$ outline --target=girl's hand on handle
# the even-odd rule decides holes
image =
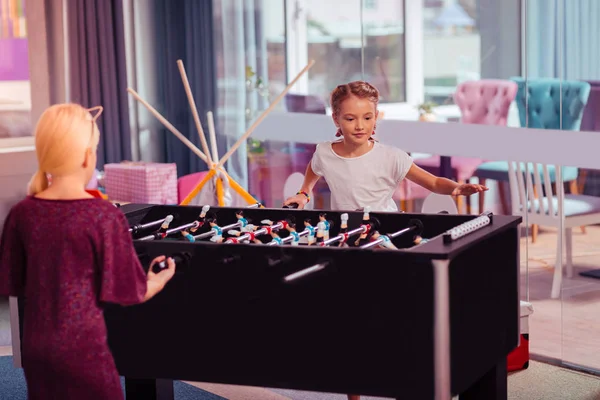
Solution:
[[[308,202],[308,200],[306,196],[302,194],[298,194],[296,195],[291,197],[286,200],[285,199],[284,206],[287,206],[294,203],[298,204],[298,209],[303,209]]]
[[[176,268],[174,260],[171,258],[166,259],[164,255],[155,258],[151,263],[147,275],[148,281],[152,281],[158,284],[163,288],[169,280],[174,276],[175,270]],[[155,265],[165,260],[165,258],[167,267],[156,274],[153,270],[154,265]]]
[[[152,261],[148,270],[147,275],[147,288],[146,293],[144,297],[143,302],[147,301],[153,297],[162,290],[168,281],[174,276],[175,270],[175,261],[171,258],[166,259],[166,256],[159,256]],[[158,273],[153,272],[153,268],[155,264],[159,263],[165,260],[165,258],[167,267]]]

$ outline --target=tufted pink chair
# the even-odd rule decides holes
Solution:
[[[504,80],[496,80],[490,79],[488,80],[469,81],[461,83],[458,87],[454,95],[454,100],[461,110],[461,122],[463,123],[506,126],[507,122],[509,109],[517,94],[518,86],[515,82]]]
[[[488,80],[467,81],[458,85],[454,97],[455,102],[461,111],[461,122],[471,124],[496,125],[506,126],[510,107],[516,96],[518,88],[517,84],[513,81],[488,79]],[[451,163],[454,177],[459,183],[463,183],[470,179],[480,164],[487,160],[457,156],[452,158]],[[440,159],[439,155],[417,160],[414,162],[421,167],[432,172],[439,171]],[[479,196],[479,211],[483,212],[484,202],[484,196],[482,192]],[[462,207],[460,203],[463,198],[458,197],[460,211]],[[470,212],[469,204],[466,212]]]

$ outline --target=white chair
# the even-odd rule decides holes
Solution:
[[[428,214],[433,214],[443,212],[454,215],[458,214],[458,209],[455,200],[451,196],[431,193],[424,199],[421,210],[421,213]]]
[[[563,185],[558,185],[555,192],[550,176],[548,166],[543,164],[518,162],[510,161],[509,166],[509,180],[512,208],[512,214],[522,216],[525,223],[529,225],[551,226],[559,228],[562,218],[564,230],[557,237],[557,251],[551,297],[555,299],[559,298],[562,282],[562,269],[563,263],[559,256],[559,246],[561,242],[561,237],[565,239],[566,257],[566,273],[569,278],[573,276],[572,253],[572,228],[577,227],[591,225],[600,223],[600,197],[575,194],[565,194]],[[561,170],[559,166],[553,166],[558,176]]]

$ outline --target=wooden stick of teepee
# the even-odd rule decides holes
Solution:
[[[211,144],[212,153],[212,157],[215,161],[219,159],[218,154],[218,150],[216,138],[216,134],[214,122],[214,119],[212,111],[208,111],[207,114],[208,127],[209,131],[209,136]]]
[[[299,74],[294,78],[280,94],[271,104],[254,122],[250,127],[244,134],[229,150],[219,161],[216,168],[218,169],[222,167],[225,163],[241,145],[241,144],[245,142],[251,134],[262,121],[275,107],[300,78],[304,74],[314,65],[315,61],[311,60],[307,66],[301,70]]]
[[[208,160],[208,167],[212,169],[213,164],[206,139],[200,120],[195,102],[183,63],[181,59],[176,61],[177,62],[184,86],[188,99],[192,113],[193,118],[195,123],[203,150]]]
[[[167,120],[160,113],[144,100],[143,100],[135,90],[128,88],[127,91],[151,112],[165,127],[177,137],[193,152],[201,159],[208,164],[208,159],[203,152],[190,141],[182,134]]]

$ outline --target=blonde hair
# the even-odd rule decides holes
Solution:
[[[49,188],[48,174],[57,176],[75,172],[84,162],[85,153],[88,148],[95,152],[99,139],[99,131],[95,121],[102,111],[102,107],[96,107],[92,109],[87,109],[77,104],[57,104],[46,109],[38,121],[35,132],[35,144],[38,163],[38,170],[31,179],[28,186],[28,195],[34,195]],[[90,112],[94,110],[100,110],[94,117]]]

